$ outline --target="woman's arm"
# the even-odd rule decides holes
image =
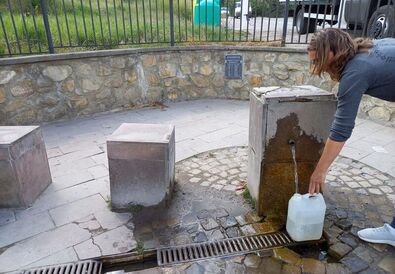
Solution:
[[[328,140],[327,141],[322,155],[310,179],[309,193],[317,193],[324,190],[323,188],[327,171],[332,163],[339,154],[349,136],[350,137],[354,127],[358,109],[362,96],[369,87],[372,80],[369,75],[369,68],[367,62],[354,62],[343,74],[339,86],[337,109],[335,115],[331,128]]]
[[[346,142],[340,142],[334,141],[328,138],[322,155],[310,179],[309,192],[310,194],[322,192],[323,190],[325,179],[326,174],[329,167],[339,154],[345,143]]]

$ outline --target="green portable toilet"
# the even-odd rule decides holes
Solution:
[[[221,17],[220,10],[220,0],[202,0],[195,5],[194,12],[194,24],[197,25],[204,25],[206,24],[212,26],[212,25],[217,26],[221,25],[220,24]]]

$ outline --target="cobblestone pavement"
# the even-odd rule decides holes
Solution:
[[[327,239],[328,246],[297,249],[280,248],[259,255],[253,254],[233,258],[209,260],[167,268],[155,268],[156,273],[329,273],[395,273],[395,248],[388,245],[364,243],[357,238],[357,231],[368,226],[382,226],[384,222],[390,222],[395,212],[395,178],[348,158],[340,157],[328,173],[324,195],[327,205],[327,212],[323,236]],[[177,245],[278,231],[284,228],[275,222],[258,217],[238,187],[246,181],[247,149],[242,147],[207,152],[177,163],[177,189],[169,208],[164,211],[155,210],[160,219],[144,211],[136,215],[135,236],[147,249],[157,246]],[[145,222],[136,222],[140,214],[155,220],[150,226]]]
[[[42,127],[50,165],[53,182],[29,209],[0,209],[0,272],[79,260],[102,255],[122,252],[137,247],[137,242],[134,236],[132,214],[111,212],[107,204],[109,197],[108,167],[106,149],[106,137],[112,133],[124,122],[135,123],[163,123],[176,125],[176,162],[197,154],[218,148],[247,145],[248,135],[248,101],[216,100],[212,99],[173,103],[167,108],[147,108],[117,113],[108,113],[80,119],[49,124]],[[382,172],[395,176],[395,129],[366,120],[358,119],[352,138],[347,143],[342,152],[343,156],[357,160]],[[249,208],[240,197],[232,194],[238,176],[244,177],[246,171],[232,167],[221,171],[217,176],[222,179],[221,173],[225,171],[228,175],[226,184],[212,175],[205,180],[193,183],[201,175],[197,174],[190,184],[203,193],[212,192],[222,193],[223,209],[235,209],[228,212],[229,216],[240,216],[248,212]],[[393,187],[391,183],[377,177],[384,183],[380,187],[375,180],[355,181],[361,188],[344,178],[346,182],[342,187],[361,192],[360,197],[366,197],[367,202],[373,197],[394,199],[387,186]],[[203,208],[211,211],[212,207],[204,208],[207,204],[196,202],[193,205],[193,213]],[[226,203],[227,199],[233,199],[242,205],[238,208]],[[389,209],[383,206],[379,210],[386,210],[381,218],[388,221]],[[206,166],[196,163],[193,172],[198,172],[196,166]],[[354,177],[351,171],[343,176]],[[360,223],[360,228],[371,223]],[[379,222],[376,215],[371,221]],[[187,206],[183,212],[191,209]],[[365,196],[363,190],[370,194]],[[331,181],[338,184],[342,182]]]

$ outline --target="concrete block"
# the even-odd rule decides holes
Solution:
[[[0,129],[0,207],[26,207],[32,204],[39,195],[51,182],[51,176],[45,146],[42,135],[41,130],[38,126],[2,126]]]
[[[291,139],[295,141],[296,157],[298,166],[299,184],[299,192],[304,193],[308,192],[309,179],[320,157],[327,138],[336,107],[336,101],[333,94],[311,86],[301,86],[288,88],[272,87],[255,89],[250,95],[250,107],[248,177],[248,187],[252,196],[256,201],[257,214],[271,216],[286,220],[288,201],[295,192],[294,166],[291,147],[288,143]]]
[[[132,205],[152,206],[157,205],[164,201],[169,197],[174,185],[175,165],[175,133],[174,126],[169,125],[149,124],[140,124],[124,123],[107,139],[107,150],[109,166],[110,181],[111,203],[113,209],[126,209]]]

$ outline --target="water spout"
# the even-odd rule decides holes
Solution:
[[[295,186],[295,193],[299,193],[298,186],[298,174],[297,170],[296,153],[296,142],[294,140],[290,139],[288,142],[291,147],[292,154],[294,163],[294,168]]]

